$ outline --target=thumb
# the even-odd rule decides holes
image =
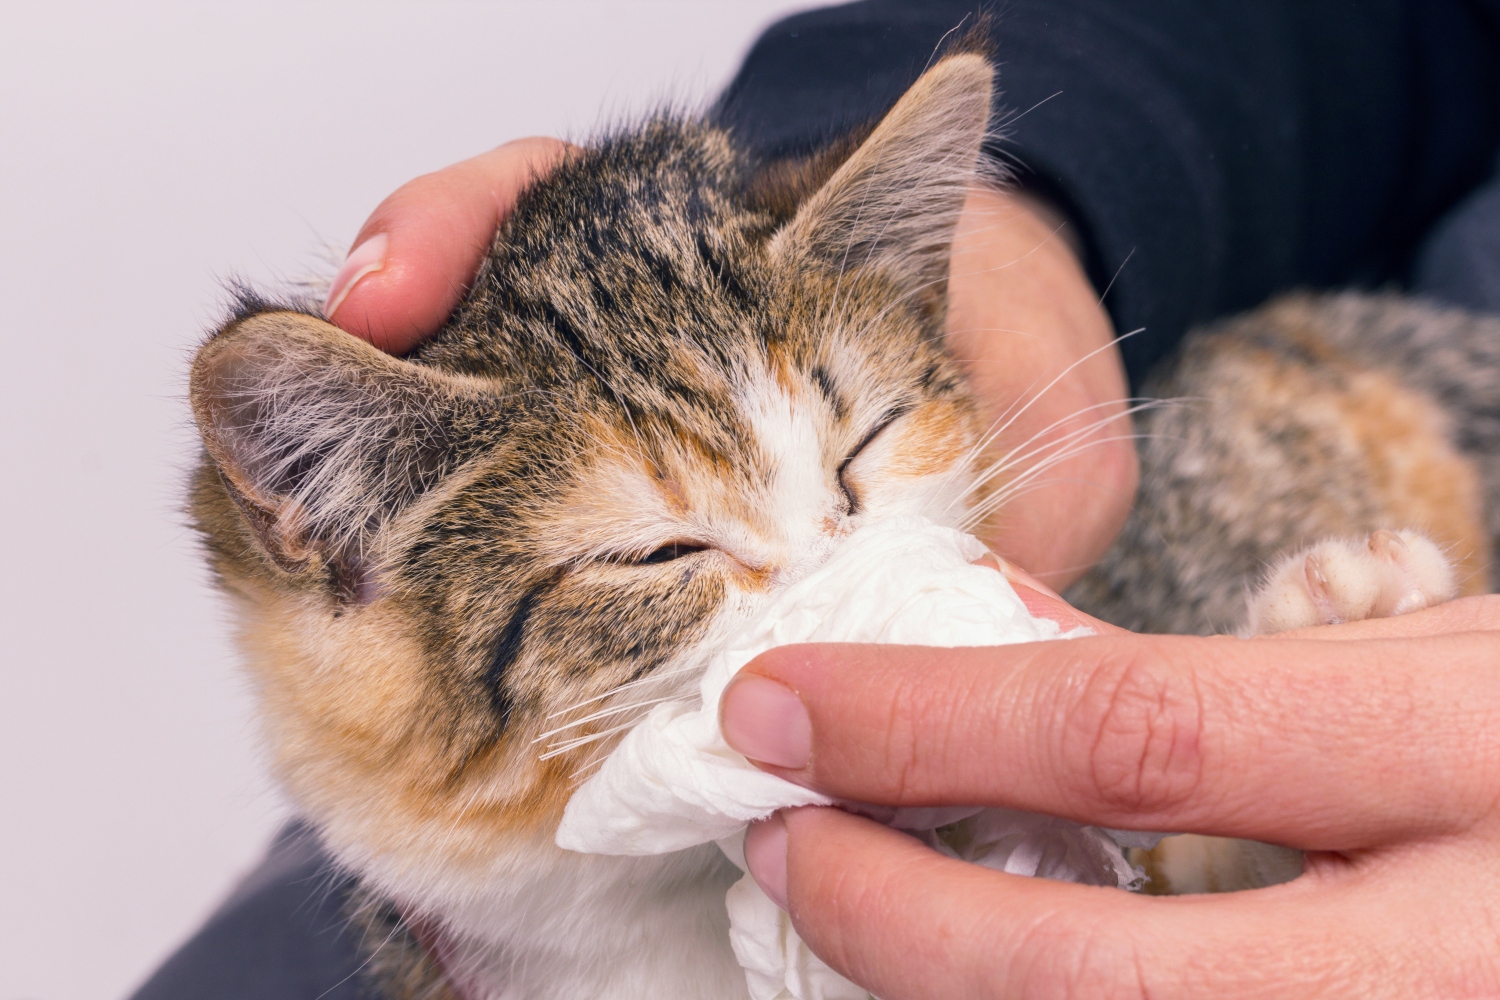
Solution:
[[[408,182],[384,200],[361,228],[353,248],[331,285],[322,311],[336,326],[393,354],[403,354],[437,331],[470,285],[501,223],[531,181],[548,173],[578,147],[554,138],[534,137],[509,142],[493,150]]]

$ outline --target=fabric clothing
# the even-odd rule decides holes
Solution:
[[[319,846],[313,833],[304,823],[292,822],[277,834],[264,860],[238,885],[206,923],[133,994],[131,1000],[380,1000],[362,973],[357,934],[344,912],[349,883]]]
[[[1500,118],[1500,0],[1260,0],[1007,0],[995,28],[1004,109],[995,122],[1010,136],[996,152],[1016,165],[1018,179],[1061,206],[1078,227],[1096,287],[1112,286],[1106,301],[1119,331],[1148,328],[1123,346],[1133,381],[1195,322],[1253,305],[1281,288],[1405,280],[1420,237],[1441,217],[1416,262],[1416,290],[1475,308],[1500,308],[1500,178],[1475,191],[1493,168]],[[944,35],[975,9],[971,2],[868,0],[790,17],[759,39],[716,108],[720,118],[767,158],[795,153],[886,110],[921,71]],[[377,1000],[361,973],[358,940],[342,912],[348,886],[305,825],[293,823],[278,835],[267,856],[195,935],[134,994],[132,1000]]]
[[[1500,0],[1007,0],[993,18],[1001,102],[994,124],[1008,136],[997,152],[1017,167],[1019,181],[1053,200],[1074,220],[1087,250],[1087,268],[1121,333],[1146,328],[1122,346],[1133,383],[1194,323],[1253,306],[1280,289],[1402,281],[1419,236],[1489,173],[1500,132]],[[719,102],[721,120],[767,157],[793,154],[886,110],[929,63],[941,40],[977,8],[972,0],[868,0],[791,16],[764,33]]]
[[[1475,311],[1500,314],[1500,171],[1490,181],[1463,201],[1438,224],[1423,245],[1417,259],[1412,286],[1414,294]]]

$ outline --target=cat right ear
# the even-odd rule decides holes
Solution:
[[[854,152],[800,208],[793,219],[772,239],[772,254],[800,253],[822,260],[843,271],[873,265],[913,288],[944,289],[954,231],[969,188],[980,175],[982,145],[987,134],[993,86],[993,65],[979,54],[965,53],[945,57],[916,81]]]
[[[371,543],[381,527],[460,462],[477,426],[498,414],[497,399],[485,384],[393,358],[316,317],[294,311],[266,311],[234,321],[198,351],[190,376],[190,399],[202,440],[226,487],[264,551],[281,568],[295,573],[320,558],[344,597],[368,601],[374,587],[370,574]]]

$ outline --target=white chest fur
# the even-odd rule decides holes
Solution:
[[[712,845],[655,857],[580,855],[539,842],[530,850],[494,860],[487,871],[427,870],[425,876],[409,867],[397,873],[369,857],[344,859],[408,913],[420,913],[443,929],[448,975],[468,1000],[731,1000],[748,997],[744,974],[730,949],[725,894],[741,873]]]

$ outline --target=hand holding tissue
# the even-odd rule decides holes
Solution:
[[[987,552],[975,537],[919,519],[900,516],[864,526],[844,539],[822,566],[787,588],[712,655],[700,683],[700,699],[656,705],[570,799],[555,838],[561,848],[588,853],[638,855],[667,853],[714,841],[744,870],[742,843],[745,826],[784,807],[841,804],[830,798],[759,770],[727,745],[718,726],[719,699],[731,679],[748,661],[774,646],[810,642],[891,643],[947,647],[1000,645],[1091,635],[1083,628],[1064,633],[1054,621],[1032,617],[1001,572],[973,564]],[[1037,814],[977,807],[855,810],[909,832],[944,854],[1010,873],[1129,888],[1139,879],[1120,847],[1143,843],[1141,835],[1121,834]],[[868,994],[827,967],[802,944],[787,917],[746,874],[728,893],[731,941],[755,1000],[864,1000]]]

